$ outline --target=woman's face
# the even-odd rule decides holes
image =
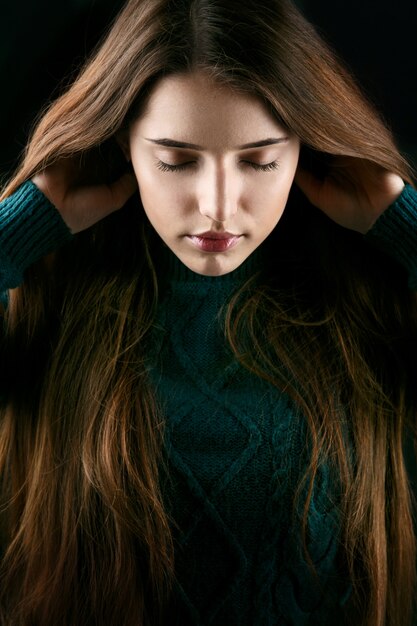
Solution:
[[[143,206],[149,220],[161,238],[177,257],[190,269],[199,274],[210,276],[224,275],[239,267],[272,231],[282,216],[297,167],[299,152],[299,140],[276,122],[261,101],[254,97],[240,94],[209,80],[203,74],[183,74],[164,78],[155,86],[144,114],[131,126],[128,149],[137,180]]]

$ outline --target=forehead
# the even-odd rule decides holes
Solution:
[[[158,82],[151,93],[144,111],[135,124],[137,130],[147,134],[156,132],[162,137],[175,135],[185,140],[184,135],[193,134],[194,143],[197,143],[196,132],[205,143],[213,134],[232,135],[234,143],[245,143],[249,134],[249,141],[256,139],[253,134],[263,134],[267,136],[272,132],[284,132],[283,128],[273,116],[261,99],[254,95],[240,92],[217,82],[200,73],[169,76]]]

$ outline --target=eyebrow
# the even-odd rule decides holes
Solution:
[[[201,146],[191,143],[179,141],[167,138],[156,139],[144,138],[148,141],[161,146],[175,148],[182,148],[195,150],[200,151],[206,149]],[[258,141],[245,144],[236,147],[235,150],[241,150],[262,147],[282,143],[288,140],[288,137],[284,137],[276,138],[269,138]]]

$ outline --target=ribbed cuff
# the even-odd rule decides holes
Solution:
[[[1,285],[4,289],[17,287],[22,281],[24,270],[39,259],[58,248],[72,238],[70,230],[55,207],[38,188],[33,182],[27,180],[15,193],[0,204],[0,257]]]
[[[378,219],[370,230],[365,235],[365,239],[397,260],[408,272],[408,285],[411,290],[417,291],[417,192],[410,185],[406,185],[400,196]]]

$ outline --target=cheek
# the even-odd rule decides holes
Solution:
[[[252,213],[259,228],[263,235],[273,229],[281,218],[286,205],[293,177],[277,177],[270,180],[268,184],[259,185],[251,192],[249,201]]]
[[[146,175],[142,168],[141,172],[137,177],[139,188],[139,193],[144,211],[152,225],[163,238],[172,235],[173,228],[173,224],[179,224],[184,217],[186,204],[180,190],[178,190],[178,185],[174,185],[171,181],[166,181],[157,175]]]
[[[252,207],[256,207],[261,211],[265,211],[270,213],[272,208],[275,208],[275,212],[282,210],[285,206],[292,183],[293,182],[286,177],[274,177],[272,175],[270,180],[258,184],[252,188],[250,195],[250,202]]]
[[[166,187],[160,179],[157,172],[152,171],[150,168],[142,167],[136,167],[134,163],[134,170],[138,185],[141,198],[145,209],[149,206],[160,204],[162,198],[166,192]]]
[[[167,174],[152,173],[148,173],[142,170],[140,173],[136,173],[141,199],[146,212],[148,206],[153,208],[162,214],[167,212],[171,215],[185,212],[189,206],[191,206],[190,196],[184,184],[179,184],[175,174],[171,176]]]

